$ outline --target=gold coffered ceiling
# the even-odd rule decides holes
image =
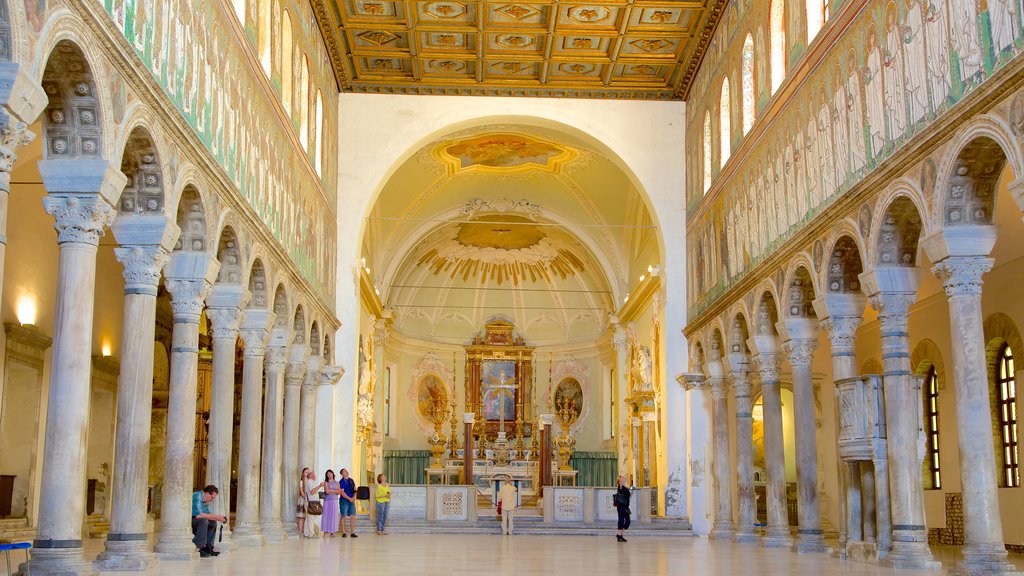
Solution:
[[[328,45],[342,92],[658,99],[685,99],[694,74],[726,1],[722,0],[686,1],[612,0],[590,3],[566,2],[520,2],[464,0],[311,0]]]

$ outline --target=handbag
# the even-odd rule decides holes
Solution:
[[[307,514],[314,515],[321,515],[323,512],[323,507],[321,503],[317,501],[311,501],[307,503],[306,510]]]
[[[298,502],[296,506],[296,513],[305,513],[306,509],[305,504],[302,502]]]

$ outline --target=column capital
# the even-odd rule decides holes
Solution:
[[[676,380],[685,390],[690,391],[697,389],[703,388],[707,377],[702,373],[682,373],[676,376]]]
[[[807,338],[792,338],[783,342],[783,348],[788,360],[793,367],[800,366],[804,367],[810,366],[814,352],[818,346],[818,340]]]
[[[34,141],[36,136],[32,131],[28,129],[28,125],[7,112],[0,110],[0,190],[10,191],[10,176],[13,164],[16,159],[18,149],[28,145]]]
[[[379,318],[374,322],[373,339],[374,345],[381,347],[385,346],[390,336],[390,332],[391,322],[390,318]]]
[[[286,369],[288,361],[288,348],[283,346],[271,346],[266,349],[265,359],[266,358],[267,369],[280,372]]]
[[[34,123],[45,108],[48,102],[47,97],[39,81],[31,75],[26,66],[12,61],[0,63],[0,104],[5,112],[28,124]]]
[[[238,307],[212,307],[207,309],[206,314],[211,326],[211,335],[214,340],[222,339],[235,341],[239,335],[242,312]]]
[[[340,366],[332,365],[330,366],[325,366],[320,369],[319,378],[319,385],[324,386],[332,386],[338,382],[343,376],[346,370]]]
[[[894,292],[878,292],[870,296],[869,300],[872,306],[877,312],[880,320],[883,324],[892,323],[903,325],[907,322],[909,315],[909,309],[912,304],[916,302],[917,297],[916,293]]]
[[[116,216],[116,212],[106,199],[96,194],[84,195],[48,195],[42,200],[45,211],[55,218],[55,228],[58,233],[58,244],[71,243],[78,243],[98,246],[99,240],[104,234],[104,228],[110,225]]]
[[[715,376],[708,379],[708,386],[714,399],[722,399],[727,397],[728,393],[727,382],[727,378],[723,376]]]
[[[285,384],[289,386],[300,386],[303,382],[306,372],[306,362],[291,361],[286,364],[286,371]]]
[[[246,356],[263,357],[266,353],[266,346],[269,335],[269,331],[261,328],[249,328],[240,330],[241,337],[243,341],[244,355]]]
[[[758,353],[754,358],[754,361],[757,366],[757,370],[761,376],[762,384],[777,382],[779,378],[782,355],[775,352],[769,353]]]
[[[821,323],[829,338],[834,353],[838,351],[853,351],[855,347],[855,334],[862,321],[862,316],[830,316],[821,321]]]
[[[612,337],[612,343],[615,350],[620,353],[625,353],[628,348],[628,335],[626,329],[620,324],[615,324]]]
[[[951,256],[936,263],[932,269],[932,273],[943,282],[943,286],[948,297],[952,298],[966,296],[975,296],[980,297],[983,283],[982,276],[992,269],[994,262],[992,258],[980,256]]]
[[[125,294],[144,294],[156,296],[161,273],[170,256],[167,250],[160,246],[128,246],[124,247],[116,247],[114,251],[116,259],[123,264],[123,276],[125,280]]]
[[[164,283],[171,296],[171,305],[175,321],[182,321],[198,324],[204,307],[205,300],[212,290],[213,286],[204,279],[193,279],[167,278]]]

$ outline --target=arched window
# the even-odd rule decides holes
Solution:
[[[807,38],[808,44],[815,38],[828,18],[829,12],[829,0],[806,0],[807,26]]]
[[[303,56],[299,85],[299,99],[298,103],[299,113],[299,122],[300,130],[299,134],[300,142],[304,149],[308,150],[309,134],[309,125],[308,120],[310,103],[309,100],[309,70],[307,57]]]
[[[995,383],[997,395],[997,409],[1002,450],[1003,470],[1003,486],[1017,488],[1020,484],[1018,462],[1018,453],[1015,382],[1015,370],[1012,352],[1008,344],[1004,344],[1001,348],[997,357],[996,366]]]
[[[711,119],[710,112],[706,112],[704,121],[703,138],[703,192],[706,193],[710,188],[712,180],[712,155],[711,132]]]
[[[731,108],[729,84],[728,76],[723,79],[720,98],[720,167],[724,167],[731,153]]]
[[[270,7],[270,0],[260,0],[258,17],[259,23],[259,33],[258,38],[261,63],[268,77],[272,75],[271,46],[271,21],[272,17]]]
[[[742,59],[742,126],[744,135],[748,132],[754,123],[755,115],[754,59],[754,46],[752,34],[748,34],[743,44]]]
[[[784,7],[784,0],[771,0],[770,13],[770,30],[769,34],[770,54],[771,90],[773,94],[781,85],[786,75],[785,48]]]
[[[282,22],[281,43],[281,79],[282,103],[287,113],[292,116],[293,69],[294,69],[292,40],[291,19],[287,10],[283,14]]]
[[[925,489],[941,489],[939,442],[938,399],[938,381],[936,369],[933,365],[926,375],[923,388],[924,424],[927,454],[924,462],[925,482]]]
[[[315,165],[316,169],[318,175],[322,175],[323,161],[323,144],[322,142],[324,129],[323,124],[323,115],[322,100],[320,91],[318,90],[316,95],[314,128],[315,132],[314,141]]]
[[[244,28],[245,24],[245,0],[232,0],[233,7],[237,18]],[[136,9],[142,9],[141,7]]]
[[[390,436],[391,428],[390,424],[392,409],[392,394],[391,371],[391,366],[385,367],[384,390],[385,399],[384,406],[384,416],[383,420],[384,436]]]

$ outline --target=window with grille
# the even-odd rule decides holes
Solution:
[[[384,436],[390,436],[391,407],[391,366],[385,368],[384,397],[384,416],[383,418]]]
[[[997,406],[1003,465],[1003,485],[1007,487],[1018,487],[1020,483],[1018,466],[1016,402],[1015,385],[1015,371],[1013,355],[1009,345],[1004,344],[999,353],[996,365],[996,378]]]
[[[926,377],[923,390],[924,400],[924,426],[926,437],[926,445],[927,451],[925,464],[927,489],[941,489],[939,441],[938,400],[938,382],[937,375],[934,365],[929,370]]]

